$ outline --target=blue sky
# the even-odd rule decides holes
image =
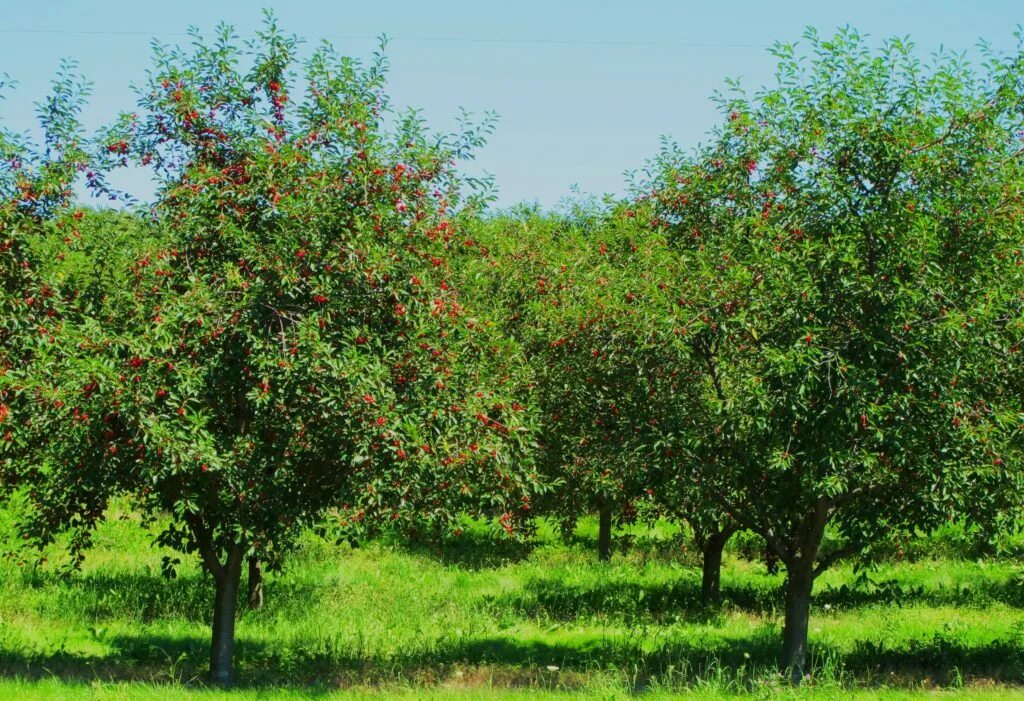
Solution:
[[[662,134],[685,144],[696,144],[717,119],[709,97],[730,76],[754,89],[770,81],[774,62],[765,49],[775,40],[795,41],[809,24],[824,34],[848,24],[875,38],[910,35],[924,56],[940,46],[971,52],[980,38],[1005,51],[1017,45],[1013,33],[1024,20],[1024,3],[1000,0],[947,0],[830,2],[733,0],[726,2],[563,0],[504,2],[317,1],[284,3],[199,0],[168,2],[125,2],[110,0],[0,0],[0,70],[20,83],[0,104],[0,121],[20,131],[33,127],[33,102],[43,96],[61,57],[74,58],[95,86],[85,118],[88,126],[99,126],[133,103],[129,83],[143,79],[152,37],[167,43],[184,43],[189,24],[210,31],[221,19],[235,26],[240,34],[249,34],[260,24],[262,7],[274,8],[282,28],[314,42],[326,36],[345,54],[368,57],[381,32],[393,37],[388,52],[392,66],[390,93],[396,105],[420,107],[433,127],[450,130],[460,107],[477,112],[496,110],[501,118],[497,130],[470,170],[496,176],[502,206],[529,200],[552,206],[576,184],[584,193],[622,192],[625,172],[657,152]]]

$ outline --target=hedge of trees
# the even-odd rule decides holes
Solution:
[[[251,603],[258,604],[262,564],[277,564],[301,531],[333,518],[352,538],[392,526],[408,532],[446,532],[465,514],[489,518],[510,534],[528,532],[535,516],[555,517],[569,532],[581,514],[600,513],[600,557],[611,557],[611,523],[657,512],[688,523],[704,559],[704,602],[718,603],[722,548],[738,529],[753,531],[788,574],[781,665],[798,684],[807,665],[807,629],[814,579],[839,558],[864,558],[899,536],[962,518],[983,535],[994,533],[1021,506],[1022,340],[1024,333],[1024,53],[989,55],[979,68],[950,53],[923,64],[906,42],[893,40],[872,51],[853,31],[776,47],[777,85],[748,96],[736,86],[718,97],[723,119],[704,145],[685,150],[669,142],[636,176],[634,193],[552,214],[526,208],[491,214],[480,191],[455,168],[484,143],[490,121],[448,136],[431,133],[416,112],[395,111],[385,94],[386,60],[380,52],[368,63],[339,55],[326,43],[301,60],[297,41],[269,19],[256,40],[242,46],[227,26],[185,50],[158,47],[136,105],[98,134],[86,135],[78,118],[88,87],[67,67],[40,108],[42,143],[0,130],[0,493],[21,504],[23,540],[41,549],[64,535],[77,567],[110,498],[125,494],[152,523],[164,515],[157,543],[198,558],[214,583],[210,678],[229,685],[241,575],[248,562]],[[149,170],[158,189],[145,207],[107,185],[110,172],[129,166]],[[73,192],[82,184],[95,194],[131,204],[120,212],[82,208]]]

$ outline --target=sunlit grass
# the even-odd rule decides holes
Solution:
[[[781,616],[780,575],[769,575],[762,565],[730,552],[723,577],[724,606],[720,612],[703,612],[697,603],[699,573],[672,529],[633,530],[633,547],[604,565],[596,560],[588,522],[572,544],[561,544],[547,525],[532,550],[497,542],[485,528],[469,529],[463,541],[437,547],[408,548],[382,539],[352,550],[308,535],[281,574],[269,575],[265,609],[240,613],[237,664],[243,689],[232,698],[355,698],[381,690],[399,698],[517,698],[509,694],[569,694],[565,698],[623,698],[639,693],[650,698],[682,690],[714,696],[743,693],[766,697],[790,693],[775,671]],[[173,581],[160,577],[161,553],[134,519],[119,512],[102,526],[81,573],[67,581],[5,560],[0,567],[0,698],[216,698],[216,693],[198,688],[206,661],[212,586],[187,556]],[[832,699],[855,691],[867,698],[899,698],[902,692],[966,689],[972,697],[1008,698],[1024,691],[1024,672],[1024,595],[1014,562],[976,562],[946,558],[884,564],[859,583],[850,565],[839,566],[819,580],[811,624],[814,670],[801,695]]]

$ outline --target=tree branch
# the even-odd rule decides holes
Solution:
[[[212,533],[196,514],[186,513],[183,518],[192,531],[199,552],[208,571],[219,581],[225,576],[226,572],[225,566],[221,564],[214,549]]]

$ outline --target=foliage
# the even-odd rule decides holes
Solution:
[[[88,164],[87,144],[78,119],[88,87],[75,73],[73,64],[65,63],[53,84],[50,96],[36,106],[44,142],[37,145],[0,127],[0,306],[0,493],[19,486],[28,451],[38,439],[37,426],[33,424],[32,406],[36,400],[30,388],[31,377],[37,370],[40,356],[45,356],[69,320],[74,320],[77,304],[75,295],[62,296],[41,272],[47,263],[46,248],[53,257],[64,256],[63,249],[78,236],[77,222],[83,214],[72,210],[73,185]],[[92,176],[90,186],[101,181]]]
[[[672,290],[681,274],[661,235],[635,221],[636,212],[624,206],[603,207],[591,202],[568,203],[563,213],[548,215],[526,207],[483,219],[474,228],[475,238],[488,255],[465,273],[477,298],[496,300],[503,315],[503,331],[519,342],[534,371],[531,399],[541,413],[538,456],[547,477],[559,486],[538,503],[539,512],[559,515],[568,530],[581,514],[608,509],[625,523],[636,519],[638,506],[651,513],[650,502],[673,491],[675,446],[696,421],[687,366],[679,344],[665,334],[672,311]],[[673,511],[681,505],[673,498]]]
[[[906,40],[888,40],[875,51],[852,29],[825,40],[809,30],[805,49],[776,44],[777,85],[747,96],[736,82],[718,99],[724,118],[709,143],[689,152],[667,142],[625,202],[572,201],[556,214],[523,207],[494,215],[482,213],[490,185],[458,174],[493,128],[491,117],[451,135],[433,134],[416,111],[396,112],[386,95],[384,44],[368,63],[339,55],[325,42],[300,61],[300,43],[268,18],[257,38],[243,44],[226,25],[185,49],[154,45],[154,61],[136,108],[90,139],[78,122],[88,87],[66,63],[40,108],[41,145],[0,129],[0,491],[18,522],[18,544],[67,546],[67,569],[78,568],[111,499],[125,494],[155,533],[165,576],[190,569],[178,556],[195,553],[216,584],[212,665],[215,679],[229,679],[238,580],[244,558],[281,560],[313,527],[351,541],[380,531],[459,535],[466,517],[494,518],[510,535],[532,532],[551,514],[569,530],[581,514],[596,510],[630,523],[638,512],[687,521],[705,559],[704,593],[717,592],[722,549],[737,528],[751,530],[787,568],[783,661],[798,682],[808,662],[809,607],[814,580],[847,555],[877,563],[940,528],[950,550],[972,552],[1018,522],[1024,488],[1021,435],[1024,424],[1024,54],[986,54],[981,69],[942,51],[925,64]],[[655,600],[685,608],[674,589],[659,599],[644,589],[605,582],[615,592],[534,591],[514,606],[537,611],[591,604],[639,612]],[[106,184],[110,171],[131,166],[149,170],[158,185],[152,206],[119,212],[75,208],[74,187],[83,182],[95,195],[134,202]],[[861,576],[838,597],[898,597],[918,593]]]
[[[791,584],[806,587],[840,550],[818,558],[824,526],[830,523],[852,552],[863,551],[903,533],[932,528],[960,512],[985,510],[1001,491],[1020,494],[1019,472],[1000,450],[997,428],[1017,421],[1018,410],[979,390],[997,365],[1007,290],[1019,290],[1021,226],[1021,109],[1024,54],[991,57],[979,73],[957,56],[939,54],[932,65],[921,64],[908,43],[891,39],[875,54],[849,29],[828,40],[808,32],[806,53],[778,44],[778,85],[749,98],[737,90],[719,99],[726,119],[710,144],[691,155],[669,145],[652,164],[644,204],[651,207],[690,275],[682,300],[695,318],[684,330],[704,371],[706,410],[717,416],[715,430],[694,443],[693,475],[740,524],[762,535],[788,568]]]
[[[105,168],[136,162],[152,169],[160,184],[153,210],[159,246],[132,261],[129,275],[97,276],[95,285],[118,284],[117,324],[95,314],[54,337],[25,380],[38,397],[32,421],[42,441],[37,459],[14,464],[18,482],[31,484],[32,518],[23,524],[25,537],[42,546],[66,528],[76,533],[69,545],[80,552],[112,494],[128,493],[148,517],[172,513],[157,542],[199,556],[218,584],[218,610],[232,611],[239,564],[246,555],[285,550],[301,528],[319,523],[328,509],[340,507],[352,528],[372,529],[383,523],[444,523],[453,516],[482,509],[501,513],[519,504],[532,483],[528,453],[530,415],[518,401],[520,363],[486,317],[466,307],[449,279],[454,261],[477,252],[452,226],[460,189],[452,163],[480,144],[487,127],[444,138],[429,134],[415,113],[393,115],[383,94],[386,61],[379,53],[367,67],[322,45],[301,66],[301,83],[295,73],[297,42],[269,21],[244,54],[226,26],[210,44],[197,35],[190,51],[157,47],[149,85],[141,90],[139,111],[123,117],[100,137]],[[84,282],[68,269],[64,284]]]

